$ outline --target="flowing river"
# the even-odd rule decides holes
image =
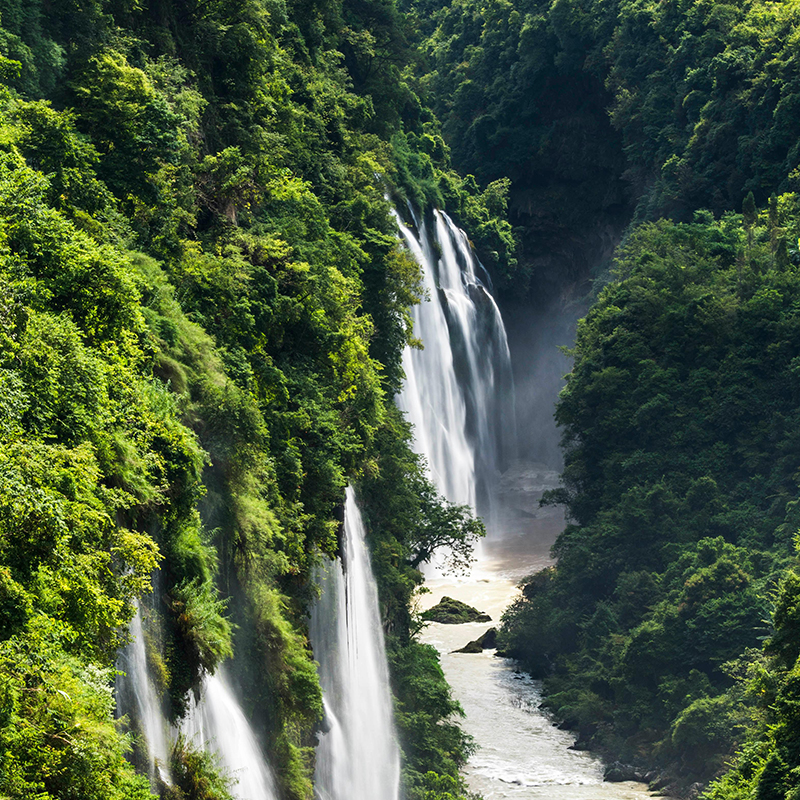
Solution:
[[[446,677],[465,712],[464,727],[480,747],[468,762],[465,773],[470,788],[488,800],[507,798],[514,800],[643,800],[652,796],[644,784],[603,782],[603,764],[589,753],[571,749],[576,737],[566,731],[559,730],[541,710],[541,684],[520,671],[513,660],[496,657],[494,649],[478,654],[453,653],[499,623],[502,612],[517,595],[516,583],[523,577],[550,564],[548,550],[564,519],[558,510],[547,510],[532,518],[523,515],[520,500],[536,501],[542,481],[548,486],[557,475],[541,466],[516,464],[504,477],[529,486],[530,492],[518,491],[500,498],[498,522],[505,534],[482,543],[479,561],[467,578],[433,576],[425,582],[432,593],[422,597],[421,607],[429,608],[446,595],[467,603],[492,616],[492,622],[455,625],[430,623],[423,632],[422,640],[438,648]]]
[[[476,654],[453,653],[498,623],[504,609],[514,600],[518,580],[550,564],[549,549],[564,524],[561,510],[537,508],[543,491],[558,485],[558,474],[544,465],[516,461],[514,449],[514,402],[509,349],[502,320],[485,271],[474,256],[464,233],[439,211],[423,220],[409,211],[409,220],[397,219],[407,247],[422,266],[427,299],[414,309],[415,334],[423,341],[424,350],[407,350],[403,359],[407,381],[397,403],[414,425],[416,450],[426,458],[430,474],[440,492],[452,502],[471,504],[486,522],[488,534],[477,550],[478,560],[468,578],[447,577],[433,564],[425,582],[431,593],[421,596],[421,610],[433,606],[446,594],[492,616],[492,623],[449,625],[430,623],[421,638],[438,649],[445,674],[466,715],[462,725],[479,747],[464,769],[469,788],[489,800],[508,798],[515,800],[642,800],[651,796],[644,784],[603,782],[603,764],[589,753],[572,749],[575,737],[557,728],[541,708],[541,685],[519,670],[512,660],[495,657],[493,649]]]

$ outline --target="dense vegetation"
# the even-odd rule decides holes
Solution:
[[[274,765],[283,798],[309,798],[321,697],[305,627],[320,555],[336,555],[344,485],[358,480],[368,520],[386,615],[408,798],[461,795],[458,769],[470,750],[434,652],[415,641],[409,602],[434,542],[480,534],[480,524],[438,498],[408,446],[409,431],[391,402],[401,380],[400,353],[411,337],[408,310],[419,294],[418,266],[399,248],[386,191],[421,205],[437,202],[473,226],[477,244],[498,268],[513,269],[513,241],[501,214],[505,183],[480,189],[452,172],[436,121],[400,76],[409,47],[392,3],[170,2],[38,2],[6,0],[0,3],[0,487],[0,795],[11,797],[150,798],[139,733],[113,721],[114,661],[139,597],[147,633],[148,660],[166,711],[176,720],[205,673],[233,655],[232,674]],[[174,786],[159,789],[170,800],[228,798],[230,786],[208,758],[181,741],[173,756]]]
[[[641,226],[621,250],[616,274],[579,328],[574,367],[556,410],[566,445],[565,487],[550,499],[566,503],[572,520],[554,547],[558,565],[526,582],[522,599],[506,613],[504,635],[512,650],[536,674],[546,678],[549,705],[592,743],[631,760],[671,767],[688,782],[713,778],[741,736],[752,710],[739,682],[769,629],[770,599],[792,554],[797,521],[798,384],[795,370],[800,359],[800,273],[778,242],[783,218],[797,231],[796,197],[782,196],[772,220],[767,212],[751,226],[732,213],[717,221],[701,213],[694,224],[662,222]]]
[[[800,76],[794,59],[799,13],[794,3],[634,0],[520,0],[405,0],[422,55],[415,72],[419,89],[437,111],[456,167],[484,182],[510,178],[509,211],[522,243],[519,259],[532,277],[532,301],[553,283],[557,291],[608,252],[633,215],[642,221],[663,215],[690,222],[695,209],[738,210],[749,191],[762,206],[771,194],[797,190],[798,150],[795,134]],[[509,287],[511,297],[520,291],[519,276]]]

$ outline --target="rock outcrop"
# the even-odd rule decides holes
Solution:
[[[446,624],[458,624],[474,622],[491,622],[491,617],[464,603],[447,596],[444,596],[439,603],[422,614],[423,619]]]

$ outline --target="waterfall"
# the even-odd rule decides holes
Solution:
[[[466,439],[466,403],[458,385],[445,308],[438,294],[433,266],[436,262],[432,242],[421,225],[418,239],[397,215],[401,233],[411,253],[422,267],[423,288],[428,299],[412,310],[415,336],[423,342],[425,350],[404,349],[402,363],[406,382],[397,402],[414,426],[416,451],[425,456],[433,479],[438,488],[452,502],[476,506],[474,451]]]
[[[221,767],[237,782],[233,792],[237,800],[273,800],[276,796],[272,775],[248,721],[230,689],[223,673],[205,677],[202,687],[200,700],[191,699],[189,711],[181,727],[183,733],[195,747],[217,753]],[[162,707],[148,670],[141,611],[137,601],[136,612],[130,624],[131,643],[120,653],[118,664],[120,674],[116,687],[119,712],[128,715],[140,729],[147,747],[150,779],[171,783],[169,768],[172,731],[162,711]]]
[[[193,699],[187,716],[182,726],[183,733],[195,747],[216,753],[221,767],[237,782],[231,793],[239,800],[274,800],[276,793],[272,774],[250,725],[234,696],[221,669],[216,674],[207,676],[204,680],[199,701]]]
[[[402,358],[406,381],[397,403],[414,427],[416,451],[425,456],[434,482],[441,493],[452,502],[469,504],[487,519],[491,519],[493,487],[513,452],[515,439],[513,385],[507,337],[500,313],[492,295],[490,278],[475,255],[467,237],[442,211],[432,212],[433,229],[412,213],[413,229],[396,216],[403,241],[422,268],[423,284],[427,296],[412,312],[415,336],[423,341],[424,350],[406,348]]]
[[[118,669],[121,674],[117,680],[117,700],[119,713],[125,714],[139,725],[148,753],[148,767],[151,781],[157,776],[166,783],[170,783],[169,768],[169,741],[168,734],[169,726],[163,714],[158,695],[149,675],[141,612],[138,601],[134,601],[135,613],[130,625],[131,642],[121,651],[118,661]]]
[[[399,752],[394,738],[388,670],[376,586],[365,541],[365,529],[352,487],[346,491],[345,519],[341,561],[328,561],[321,575],[321,595],[312,612],[310,632],[323,692],[327,730],[321,736],[317,752],[315,782],[319,800],[396,800],[399,796]]]

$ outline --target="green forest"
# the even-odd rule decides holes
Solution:
[[[499,263],[513,264],[510,225],[493,213],[497,202],[451,170],[436,122],[401,75],[408,48],[399,12],[391,4],[337,5],[250,2],[54,3],[0,2],[2,69],[0,368],[0,796],[19,798],[150,798],[140,734],[113,722],[115,653],[126,641],[135,598],[144,598],[149,665],[166,709],[178,721],[201,678],[230,656],[249,701],[248,714],[270,752],[282,798],[310,798],[315,738],[321,716],[320,687],[306,633],[314,567],[325,554],[336,555],[345,483],[358,480],[369,518],[386,619],[408,797],[430,798],[460,793],[459,770],[470,744],[451,718],[457,710],[432,650],[413,639],[409,601],[422,576],[409,563],[445,529],[451,537],[479,534],[477,523],[450,509],[431,487],[409,445],[409,429],[391,400],[401,381],[400,352],[413,335],[408,309],[419,299],[419,267],[399,246],[387,195],[457,208]],[[210,759],[181,742],[172,755],[175,784],[159,788],[171,800],[226,800],[232,787]]]
[[[393,208],[443,209],[466,230],[505,307],[541,308],[572,286],[592,286],[571,355],[575,363],[555,409],[565,460],[563,483],[544,502],[566,506],[569,522],[553,548],[554,566],[526,579],[499,632],[501,647],[543,684],[546,707],[590,749],[662,775],[673,793],[712,800],[800,799],[800,320],[800,3],[669,0],[0,0],[0,798],[46,800],[232,800],[233,782],[207,754],[181,738],[171,752],[173,784],[149,780],[141,731],[115,716],[116,659],[138,605],[145,625],[148,665],[165,711],[177,723],[204,677],[226,662],[246,700],[245,711],[270,756],[281,800],[311,800],[323,700],[307,629],[318,565],[339,553],[345,486],[355,484],[363,509],[380,597],[400,748],[403,800],[463,800],[472,797],[460,771],[474,748],[432,646],[420,642],[415,599],[436,544],[455,541],[462,558],[484,532],[482,522],[438,494],[395,399],[403,383],[403,348],[419,347],[410,312],[424,297],[419,266],[399,241]]]

